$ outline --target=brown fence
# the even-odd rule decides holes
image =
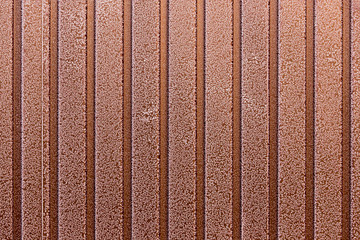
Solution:
[[[1,0],[0,15],[0,239],[275,239],[360,239],[360,0],[351,0],[67,0]]]

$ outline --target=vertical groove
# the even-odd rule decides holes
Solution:
[[[86,41],[87,45],[86,60],[86,79],[87,77],[86,86],[86,239],[90,240],[95,239],[95,135],[95,65],[95,4],[94,0],[87,0],[87,6]]]
[[[196,239],[205,239],[205,5],[204,0],[197,0],[197,9],[196,13],[197,17],[196,32]]]
[[[241,41],[240,43],[241,35],[241,0],[235,0],[233,3],[233,142],[233,170],[233,184],[232,188],[233,200],[233,209],[232,213],[233,219],[233,239],[241,239],[241,99]]]
[[[50,3],[50,87],[49,85],[50,91],[49,131],[50,136],[49,140],[50,162],[50,192],[49,190],[50,198],[50,239],[58,239],[58,0],[51,0]]]
[[[314,63],[315,55],[314,46],[315,48],[314,27],[315,12],[314,0],[307,0],[306,3],[306,102],[305,135],[306,146],[305,175],[305,239],[314,239],[314,168],[314,163],[315,165],[314,156],[315,150],[314,146],[315,124],[315,111],[314,107],[315,97],[314,84],[315,68]]]
[[[160,239],[164,240],[168,239],[168,0],[160,0],[161,7],[160,5],[160,129],[160,196]]]
[[[132,25],[132,0],[124,0],[124,33],[123,37],[124,49],[124,57],[123,61],[124,66],[123,101],[124,110],[123,113],[124,114],[123,119],[123,138],[124,136],[123,145],[123,185],[124,188],[123,193],[123,227],[124,239],[132,239],[132,186],[131,188],[132,180],[132,29],[131,31]]]
[[[21,239],[22,219],[21,206],[22,208],[21,198],[22,194],[21,185],[22,180],[21,163],[21,146],[22,114],[21,112],[22,108],[21,102],[22,82],[22,73],[21,75],[22,66],[22,1],[14,0],[13,5],[13,91],[12,95],[13,107],[13,151],[12,182],[13,186],[12,192],[13,196],[12,211],[13,218],[12,227],[13,227],[12,231],[13,239]]]
[[[277,239],[278,235],[278,0],[270,0],[270,13],[269,50],[269,235],[270,239]]]
[[[342,71],[343,76],[342,91],[342,123],[343,127],[342,132],[342,166],[342,239],[350,239],[350,192],[350,179],[351,175],[350,172],[351,150],[350,151],[351,143],[351,108],[350,110],[351,102],[350,90],[351,88],[351,46],[350,48],[351,41],[350,37],[351,31],[351,9],[350,11],[351,0],[343,0],[342,5],[343,3],[342,16],[343,14],[342,39],[343,46],[342,53],[343,68]]]

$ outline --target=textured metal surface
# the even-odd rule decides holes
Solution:
[[[22,56],[22,169],[22,239],[31,239],[35,238],[40,239],[42,232],[42,224],[35,225],[34,222],[42,223],[42,127],[42,81],[38,81],[42,78],[42,21],[42,5],[41,1],[31,3],[29,2],[23,2],[22,11],[22,45],[23,49]]]
[[[58,192],[59,196],[58,215],[59,228],[58,233],[60,239],[83,239],[86,234],[86,1],[65,1],[59,1],[59,39],[59,43],[58,47],[59,51],[58,102],[58,139]]]
[[[159,120],[160,108],[159,104],[160,90],[160,54],[160,30],[159,26],[160,16],[160,5],[158,1],[147,1],[133,0],[132,31],[133,36],[132,43],[132,56],[133,54],[132,77],[132,231],[134,239],[155,239],[159,237],[159,213],[159,193],[159,174],[160,155],[159,142],[160,132]]]
[[[360,41],[359,37],[360,31],[360,1],[352,1],[352,18],[351,27],[352,31],[351,38],[351,62],[352,66],[351,77],[351,128],[352,133],[351,138],[351,152],[352,156],[351,161],[351,235],[353,239],[360,238],[360,165],[360,111],[359,107],[360,101],[360,81],[359,83],[360,75]]]
[[[334,1],[321,0],[316,2],[315,15],[316,13],[315,30],[315,113],[315,237],[337,239],[341,237],[341,180],[342,174],[341,170],[342,164],[341,152],[342,146],[342,84],[341,80],[342,68],[342,5],[340,0]]]
[[[85,0],[77,1],[66,0],[18,1],[3,0],[0,9],[0,221],[0,239],[139,239],[312,239],[344,239],[360,237],[359,132],[359,64],[360,2],[356,0],[326,0],[288,1],[284,0],[198,1]]]
[[[0,229],[0,238],[7,239],[12,239],[12,150],[13,146],[12,137],[12,88],[13,77],[12,68],[13,63],[12,54],[12,44],[13,46],[12,37],[12,1],[7,0],[2,2],[0,18],[0,32],[1,36],[0,53],[1,58],[0,65],[1,70],[0,73],[0,139],[0,189],[1,192],[0,197],[0,221],[2,223]]]
[[[50,138],[49,129],[49,114],[50,98],[49,94],[50,86],[50,45],[49,43],[50,39],[50,9],[49,0],[43,0],[42,3],[42,71],[42,109],[41,107],[42,114],[42,191],[42,233],[43,239],[49,239],[50,233],[50,163],[50,153],[49,136]]]
[[[96,28],[96,91],[95,95],[96,103],[96,125],[95,134],[96,138],[95,142],[96,148],[96,197],[95,201],[96,209],[96,239],[118,239],[122,237],[122,209],[123,203],[122,199],[123,189],[122,159],[123,153],[123,146],[122,142],[123,134],[122,130],[123,126],[122,115],[123,117],[123,69],[120,63],[124,60],[122,56],[123,50],[123,31],[121,27],[123,23],[123,9],[121,1],[97,1]]]
[[[279,239],[304,239],[305,233],[305,20],[305,2],[301,1],[292,1],[280,0],[279,7],[279,114],[279,186],[279,234]]]
[[[205,38],[205,126],[205,231],[205,239],[230,239],[232,235],[232,170],[232,67],[232,5],[230,1],[217,1],[206,1],[205,7],[206,11],[205,20],[206,29]]]
[[[247,0],[242,2],[242,106],[242,212],[242,227],[243,239],[266,239],[269,232],[268,222],[269,210],[269,182],[268,178],[269,158],[269,79],[268,75],[269,63],[268,47],[269,41],[269,1],[259,0]]]
[[[196,121],[196,103],[195,99],[196,95],[196,51],[196,3],[191,0],[186,1],[182,0],[170,1],[169,10],[169,235],[170,239],[194,239],[196,227],[195,217],[195,188],[196,164],[195,153],[196,141],[195,137]]]

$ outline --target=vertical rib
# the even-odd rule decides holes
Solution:
[[[351,235],[352,239],[360,239],[360,218],[360,174],[359,170],[360,148],[360,143],[359,139],[360,135],[360,108],[358,107],[360,104],[360,81],[357,80],[360,79],[360,38],[357,36],[360,36],[360,1],[353,0],[351,3],[351,35],[350,39],[351,45],[350,52],[351,50],[351,71],[350,75],[351,83],[351,129],[351,166],[350,164],[351,180],[350,187],[351,191],[350,195],[351,199],[351,212],[350,216],[351,230]]]
[[[305,37],[306,21],[306,8],[305,1],[279,1],[279,81],[278,85],[279,99],[279,106],[278,160],[278,239],[303,239],[305,235],[305,61],[306,41]]]
[[[1,12],[0,17],[1,21],[0,30],[1,39],[0,48],[0,80],[1,84],[0,105],[0,117],[1,121],[0,128],[0,176],[0,190],[1,188],[0,207],[1,211],[0,218],[1,227],[0,228],[0,235],[4,239],[12,239],[13,235],[13,211],[13,173],[12,175],[13,167],[13,103],[13,70],[14,66],[13,61],[13,0],[1,1]]]
[[[350,45],[351,41],[350,39],[351,29],[351,20],[350,5],[351,0],[345,0],[342,2],[343,6],[343,25],[342,29],[343,33],[342,39],[343,49],[342,47],[343,54],[342,58],[343,64],[342,102],[342,123],[343,127],[342,132],[342,190],[342,239],[350,239],[350,170],[351,152],[350,148],[351,134],[351,113],[350,115],[351,107],[350,109],[351,103],[350,93],[351,85],[351,49]]]
[[[241,99],[241,41],[240,43],[241,35],[241,0],[235,0],[233,3],[233,98],[233,161],[232,165],[233,177],[232,181],[233,207],[232,215],[233,227],[233,239],[241,239],[241,170]]]
[[[197,34],[196,39],[196,108],[196,176],[196,239],[205,239],[205,71],[205,34],[205,5],[204,0],[197,0],[197,25],[196,30]]]
[[[160,13],[160,239],[164,240],[168,239],[168,0],[161,0]]]
[[[96,1],[95,8],[95,62],[96,66],[95,75],[95,146],[95,188],[96,192],[95,197],[95,239],[122,239],[123,235],[123,64],[123,0],[111,1]]]
[[[342,49],[342,0],[322,0],[320,1],[315,1],[315,86],[315,192],[315,239],[332,239],[339,238],[342,233],[342,196],[341,192],[342,178]]]
[[[42,1],[42,34],[41,32],[42,40],[42,94],[41,98],[42,104],[41,103],[42,115],[42,161],[42,207],[42,235],[43,239],[50,239],[50,147],[49,143],[50,131],[50,113],[49,115],[50,106],[50,61],[50,1]]]
[[[169,73],[168,78],[169,89],[168,98],[168,114],[169,120],[168,125],[169,131],[168,135],[169,145],[168,161],[169,191],[169,224],[168,228],[169,234],[169,239],[194,239],[196,234],[196,148],[196,39],[196,1],[190,0],[173,0],[169,2],[169,36],[168,69]]]
[[[13,204],[12,208],[13,220],[13,239],[21,239],[21,234],[22,224],[21,217],[22,219],[21,210],[21,181],[22,183],[21,175],[22,177],[21,168],[21,143],[22,117],[21,113],[22,105],[21,107],[22,76],[21,72],[22,68],[22,24],[21,20],[22,12],[22,1],[14,1],[13,4],[13,100],[13,167],[13,171],[12,175],[13,179]]]
[[[123,215],[123,227],[124,239],[132,239],[132,186],[132,132],[132,83],[131,85],[132,78],[132,30],[131,32],[132,24],[131,26],[132,18],[132,0],[124,0],[124,41],[123,39],[124,45],[124,74],[123,97],[124,95],[123,128],[124,147],[123,154],[123,184],[124,189],[123,196],[123,208],[124,206]]]
[[[269,1],[259,0],[252,0],[250,1],[242,1],[242,60],[242,83],[241,94],[242,98],[241,115],[242,133],[241,131],[242,151],[241,161],[242,167],[242,191],[242,235],[244,239],[269,239],[269,233],[269,141],[269,34]]]
[[[58,2],[54,0],[55,1],[51,1],[50,10],[50,117],[49,121],[50,127],[50,137],[49,141],[50,149],[50,239],[58,239]]]
[[[86,134],[87,132],[86,139],[86,183],[86,239],[95,239],[95,135],[95,81],[95,12],[95,4],[94,0],[87,0],[87,50],[86,69],[87,73],[86,94]]]
[[[270,0],[270,19],[269,54],[269,233],[270,239],[277,239],[278,233],[278,162],[278,89],[278,0]]]
[[[22,161],[21,160],[22,178],[22,239],[41,239],[42,219],[42,183],[41,179],[42,167],[42,139],[41,135],[42,131],[42,116],[41,112],[42,100],[42,50],[42,37],[41,33],[42,19],[42,5],[41,1],[27,3],[24,2],[22,12],[22,59],[21,63],[22,67],[22,97],[22,138],[21,149]]]
[[[232,103],[233,79],[232,75],[233,71],[232,67],[233,55],[233,28],[232,24],[233,6],[232,1],[215,0],[213,1],[206,1],[205,10],[205,24],[206,28],[205,33],[205,80],[205,177],[205,239],[222,239],[227,238],[232,235],[232,146],[232,130],[233,114]]]
[[[160,235],[160,228],[159,224],[160,218],[160,117],[160,14],[160,1],[133,1],[132,30],[133,37],[132,42],[133,46],[132,53],[133,58],[132,73],[132,148],[133,152],[132,161],[132,232],[134,239],[158,239]]]
[[[305,172],[305,239],[314,239],[314,126],[314,77],[315,73],[314,60],[315,56],[314,47],[314,0],[307,0],[306,3],[306,98],[305,103],[306,107],[305,132],[306,149]]]

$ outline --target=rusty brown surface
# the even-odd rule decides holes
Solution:
[[[359,236],[359,153],[358,72],[359,57],[358,44],[360,1],[321,0],[317,1],[252,0],[234,1],[143,1],[137,0],[95,1],[6,1],[1,4],[0,132],[0,238],[87,239],[158,239],[162,238],[187,239],[203,238],[212,239],[249,239],[286,238],[303,239],[310,237],[335,239],[340,237]]]
[[[360,76],[360,41],[358,37],[360,33],[360,1],[352,1],[352,9],[351,16],[352,14],[351,30],[352,28],[351,37],[351,106],[351,174],[351,236],[355,239],[360,237],[360,230],[358,227],[360,223],[360,187],[359,183],[360,177],[360,164],[359,166],[360,152],[359,138],[360,136],[360,114],[359,110],[360,96],[360,86],[358,80]]]
[[[292,238],[297,239],[304,239],[305,233],[305,116],[305,33],[306,29],[305,8],[305,2],[297,1],[280,1],[279,12],[279,109],[279,169],[279,199],[279,223],[278,221],[279,230],[278,235],[280,239]]]
[[[96,215],[96,238],[99,239],[121,238],[123,233],[122,226],[123,218],[123,214],[122,210],[123,204],[122,196],[123,192],[123,167],[122,169],[123,146],[122,142],[123,136],[123,70],[122,64],[123,58],[123,29],[116,26],[122,26],[123,22],[123,7],[121,1],[107,2],[109,1],[97,1],[96,8],[96,53],[95,57],[96,77],[95,95],[96,103],[96,124],[95,128],[96,154],[95,166],[96,181],[95,186],[97,194],[95,195]],[[112,228],[108,227],[111,224]]]
[[[194,239],[196,228],[195,216],[196,200],[195,192],[196,186],[196,157],[195,153],[196,141],[195,135],[196,131],[196,54],[196,3],[191,0],[186,1],[180,0],[175,1],[170,1],[169,10],[169,118],[169,224],[169,237],[172,239]]]
[[[315,123],[315,229],[315,238],[339,238],[341,234],[341,194],[342,174],[341,170],[342,164],[342,84],[342,7],[342,1],[332,1],[322,0],[315,3],[315,14],[322,17],[316,17],[315,26]]]
[[[13,133],[12,124],[12,96],[13,68],[12,47],[13,43],[12,36],[13,32],[12,27],[12,1],[8,0],[3,2],[1,6],[0,25],[1,42],[0,47],[0,53],[1,59],[0,64],[1,68],[0,75],[0,117],[1,121],[0,128],[1,135],[0,136],[0,192],[1,190],[0,199],[0,210],[2,213],[0,216],[0,222],[3,223],[0,229],[0,238],[7,239],[12,239],[12,200],[13,196],[12,189],[12,169],[13,141],[12,137]]]

